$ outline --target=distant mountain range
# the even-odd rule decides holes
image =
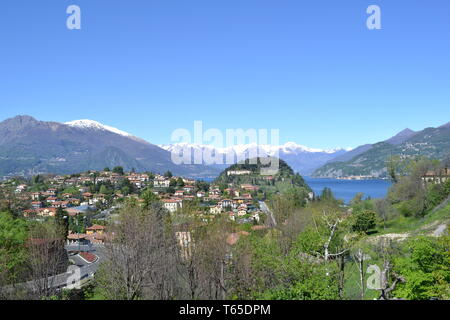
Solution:
[[[188,176],[214,177],[221,172],[217,168],[198,165],[175,165],[171,160],[171,155],[168,151],[125,132],[99,123],[91,120],[81,120],[65,123],[39,121],[29,116],[17,116],[0,123],[0,176],[23,175],[27,176],[42,173],[51,173],[64,174],[80,172],[88,170],[100,170],[106,167],[123,166],[125,170],[149,171],[160,173],[171,170],[174,174]]]
[[[293,142],[289,142],[280,146],[250,144],[238,145],[222,148],[216,148],[210,145],[204,145],[181,143],[159,146],[167,151],[181,153],[182,150],[190,150],[192,160],[196,151],[203,152],[207,151],[213,155],[217,154],[222,159],[226,160],[228,154],[234,159],[233,163],[250,158],[257,157],[273,157],[275,156],[287,162],[288,165],[292,167],[295,172],[299,172],[303,175],[308,175],[318,168],[337,157],[345,155],[350,149],[344,149],[340,148],[336,149],[328,150],[315,149],[300,145]],[[218,168],[224,169],[232,163],[221,165],[217,165]]]
[[[316,170],[313,174],[314,177],[325,177],[330,178],[354,176],[358,176],[362,175],[383,178],[387,177],[387,173],[386,164],[389,157],[396,155],[400,155],[403,159],[423,156],[434,159],[442,159],[450,155],[450,122],[437,128],[427,128],[421,131],[416,132],[409,129],[405,129],[395,136],[387,140],[374,144],[367,144],[359,147],[335,159]]]
[[[157,146],[123,131],[92,120],[78,120],[65,123],[39,121],[29,116],[17,116],[0,123],[0,176],[22,175],[27,176],[43,173],[65,174],[93,170],[99,170],[106,167],[123,166],[125,170],[150,171],[161,173],[170,170],[175,174],[196,177],[214,177],[230,164],[216,165],[177,165],[172,162],[171,153],[187,146],[193,150],[210,151],[225,155],[232,153],[237,161],[252,157],[254,151],[258,149],[258,156],[278,156],[287,162],[296,171],[306,175],[310,174],[316,169],[331,160],[348,152],[344,149],[324,150],[310,148],[291,142],[281,146],[261,145],[238,145],[226,148],[215,148],[207,145],[183,144],[165,145]]]
[[[367,144],[354,149],[341,149],[325,150],[309,148],[292,142],[279,146],[250,144],[233,146],[225,148],[216,148],[210,145],[182,144],[163,145],[157,146],[121,130],[90,120],[78,120],[65,123],[39,121],[29,116],[17,116],[0,123],[0,176],[24,175],[28,176],[43,173],[67,174],[91,170],[100,170],[106,167],[123,166],[125,170],[148,171],[160,173],[170,170],[175,174],[192,177],[215,177],[231,163],[220,165],[193,164],[177,165],[172,162],[171,153],[178,152],[184,148],[190,148],[193,154],[198,151],[221,155],[225,160],[226,155],[232,155],[234,163],[246,159],[256,157],[278,157],[286,162],[294,171],[304,175],[312,175],[318,177],[339,177],[355,175],[370,175],[376,177],[386,177],[386,161],[389,156],[398,154],[404,157],[422,155],[433,158],[442,158],[450,152],[450,123],[438,128],[430,128],[417,132],[406,129],[388,140],[374,144]]]

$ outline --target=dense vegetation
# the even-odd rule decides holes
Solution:
[[[359,193],[348,206],[334,197],[329,188],[311,200],[304,196],[305,187],[286,165],[282,164],[276,179],[287,179],[291,187],[281,192],[268,193],[265,201],[273,213],[274,225],[240,224],[221,214],[214,219],[206,220],[197,215],[200,206],[194,201],[175,214],[169,214],[150,190],[143,191],[139,200],[133,199],[127,200],[117,216],[107,224],[114,236],[105,245],[105,258],[95,278],[76,295],[85,299],[275,299],[298,300],[343,299],[450,299],[450,237],[447,232],[450,219],[450,180],[437,179],[431,182],[424,182],[422,178],[425,171],[447,169],[448,163],[421,159],[399,165],[400,170],[390,170],[394,184],[385,199],[366,199]],[[42,238],[63,239],[67,231],[66,221],[60,217],[42,222],[29,222],[9,212],[0,213],[0,282],[3,287],[56,270],[56,261],[47,264],[52,270],[45,269],[42,258],[26,244],[29,238]],[[224,183],[265,183],[258,176],[259,165],[242,164],[234,166],[229,170],[250,170],[252,174],[245,176],[222,175],[217,182]],[[58,294],[47,287],[31,296],[19,291],[10,297],[9,291],[2,291],[2,298],[26,297],[39,299],[53,297],[69,299],[72,294]]]
[[[382,142],[375,144],[368,150],[347,161],[329,163],[315,171],[314,176],[325,177],[340,177],[345,176],[368,175],[378,177],[388,177],[389,175],[386,164],[391,156],[400,156],[404,159],[414,159],[418,157],[426,157],[430,159],[437,159],[442,160],[446,158],[450,149],[450,124],[445,125],[437,128],[428,128],[416,134],[402,143],[397,145],[386,142]]]
[[[231,185],[238,186],[245,184],[250,184],[259,187],[259,195],[265,198],[269,197],[273,194],[279,194],[295,190],[300,193],[302,198],[306,198],[311,191],[310,187],[305,182],[302,176],[294,172],[290,166],[284,161],[280,159],[275,159],[275,160],[279,165],[276,174],[270,175],[261,175],[261,169],[270,167],[270,164],[267,164],[268,160],[261,161],[261,158],[249,159],[229,167],[224,171],[220,175],[215,181],[215,183],[225,188]],[[250,171],[252,174],[238,175],[227,175],[231,171]],[[273,160],[274,158],[269,158]]]

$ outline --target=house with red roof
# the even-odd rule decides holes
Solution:
[[[94,233],[103,234],[105,232],[106,228],[105,226],[97,225],[93,225],[93,226],[86,228],[86,233],[87,235],[94,234]]]

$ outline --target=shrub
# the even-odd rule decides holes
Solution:
[[[371,210],[360,210],[362,211],[358,211],[353,214],[354,221],[352,227],[353,231],[366,233],[371,229],[375,228],[377,219],[377,213]]]

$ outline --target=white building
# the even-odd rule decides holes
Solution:
[[[227,175],[229,176],[234,175],[250,175],[252,172],[248,170],[240,170],[236,171],[227,171]]]
[[[164,199],[166,200],[162,200],[164,208],[166,208],[169,212],[173,213],[182,208],[182,200],[168,199]]]
[[[159,188],[166,188],[170,187],[170,180],[168,179],[155,179],[154,182],[154,187]]]

